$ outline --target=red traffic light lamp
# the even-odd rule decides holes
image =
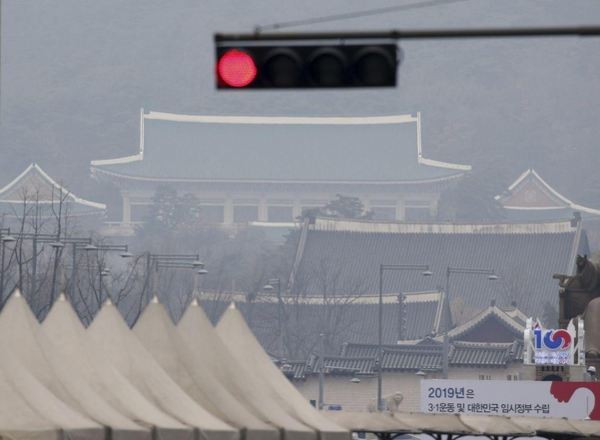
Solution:
[[[252,57],[247,53],[236,49],[232,49],[224,53],[218,61],[217,70],[219,79],[225,86],[234,87],[245,87],[252,83],[256,77],[257,73],[257,67]]]
[[[325,45],[304,45],[281,43],[265,45],[248,42],[220,42],[217,48],[217,89],[230,89],[311,88],[383,87],[394,87],[396,83],[396,74],[398,62],[398,50],[396,44],[333,44],[329,42]]]

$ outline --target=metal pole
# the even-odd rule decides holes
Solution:
[[[443,379],[448,379],[449,361],[449,340],[448,333],[450,324],[447,317],[444,327],[443,347],[442,358],[442,365]],[[447,267],[446,280],[445,290],[446,300],[448,304],[449,310],[451,316],[450,303],[450,297],[449,293],[450,287],[450,274],[451,272],[450,267]]]
[[[323,411],[324,403],[324,366],[325,346],[324,339],[325,335],[322,333],[318,336],[320,336],[320,343],[319,366],[319,386],[318,409]]]
[[[4,275],[5,267],[4,269],[5,263],[5,243],[2,239],[1,246],[2,246],[1,255],[1,262],[0,283],[0,304],[3,303],[4,297],[3,298],[4,292]]]
[[[147,256],[146,265],[146,277],[145,290],[151,292],[150,285],[151,277],[150,279],[151,267],[151,254],[152,253],[148,252],[146,258]]]
[[[279,279],[277,284],[278,306],[278,348],[277,346],[278,353],[277,353],[279,361],[281,362],[283,358],[283,342],[282,319],[282,307],[281,288],[281,284]]]
[[[383,264],[380,264],[379,277],[379,292],[378,315],[379,322],[378,323],[378,368],[377,377],[378,381],[377,394],[377,407],[378,411],[383,411],[382,404],[382,374],[383,352],[383,340],[383,327],[382,323],[383,317]]]
[[[31,301],[35,303],[36,286],[37,266],[37,236],[33,236],[33,251],[32,272],[31,295]]]
[[[75,243],[76,242],[72,243],[72,270],[71,279],[69,285],[69,296],[70,294],[72,299],[75,285],[76,273],[76,248],[77,244]]]
[[[158,260],[155,260],[152,275],[152,283],[151,298],[155,295],[157,295],[157,292],[155,291],[157,283],[158,273],[159,267]]]
[[[430,29],[406,30],[347,32],[316,32],[294,33],[271,33],[263,34],[259,33],[239,34],[215,34],[213,40],[217,43],[236,41],[240,42],[253,41],[325,40],[377,39],[390,40],[425,39],[493,38],[520,37],[596,36],[600,35],[600,26],[578,26],[570,27],[561,27],[510,28],[482,28],[460,29]]]
[[[101,306],[102,302],[102,268],[99,262],[98,266],[99,286],[99,300],[98,302]]]

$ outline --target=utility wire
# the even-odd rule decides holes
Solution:
[[[320,23],[330,22],[383,14],[400,11],[420,9],[449,4],[464,2],[470,0],[429,0],[421,2],[374,9],[340,14],[336,14],[306,19],[278,23],[262,26],[256,26],[253,32],[258,33],[266,31],[277,30],[285,28],[295,27]]]

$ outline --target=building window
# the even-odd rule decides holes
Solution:
[[[426,221],[431,220],[431,208],[430,201],[426,200],[408,200],[404,202],[405,210],[405,220],[410,221]]]
[[[246,223],[256,221],[258,221],[258,206],[233,206],[233,223]]]
[[[293,206],[268,206],[268,222],[291,222],[294,220],[293,215]]]
[[[480,374],[479,376],[479,380],[492,380],[492,379],[491,375],[486,375]]]
[[[396,220],[396,207],[384,207],[374,206],[376,207],[371,206],[371,211],[373,211],[373,219],[378,220]]]
[[[207,222],[214,223],[224,223],[224,206],[212,205],[201,205],[200,210],[200,215],[203,220]]]
[[[142,222],[146,220],[149,214],[150,209],[151,205],[149,204],[131,204],[130,207],[130,222]]]

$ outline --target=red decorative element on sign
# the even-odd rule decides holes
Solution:
[[[580,389],[589,389],[594,395],[594,406],[589,415],[591,420],[600,420],[600,382],[562,382],[556,381],[551,383],[550,392],[559,402],[569,402],[576,391]]]

